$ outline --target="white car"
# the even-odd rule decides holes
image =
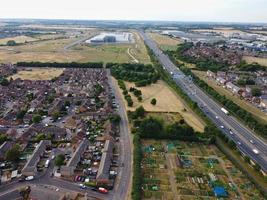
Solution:
[[[259,151],[257,149],[253,149],[253,151],[255,154],[259,154]]]
[[[220,117],[216,116],[214,117],[217,119]]]
[[[250,140],[250,143],[254,144],[254,141],[252,140]]]
[[[25,178],[26,181],[30,181],[34,179],[34,176],[29,176]]]
[[[233,133],[234,132],[230,131],[230,134],[233,135]]]
[[[224,129],[224,126],[222,125],[221,124],[220,128]]]
[[[241,142],[238,141],[237,144],[240,145],[241,145]]]

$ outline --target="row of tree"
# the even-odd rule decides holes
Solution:
[[[133,107],[133,101],[131,97],[128,93],[128,91],[125,84],[123,80],[118,80],[118,84],[121,89],[123,90],[123,94],[126,101],[127,101],[127,105],[131,107],[132,105]]]
[[[17,65],[19,67],[47,67],[64,68],[103,68],[103,63],[101,62],[88,62],[84,63],[70,62],[61,63],[57,62],[18,62]]]

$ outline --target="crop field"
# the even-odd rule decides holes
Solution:
[[[63,73],[64,69],[62,68],[26,68],[26,69],[18,71],[17,73],[9,77],[10,78],[16,79],[19,78],[23,80],[50,80],[61,75]]]
[[[39,40],[33,37],[25,36],[21,35],[23,36],[19,36],[7,38],[0,39],[0,45],[6,45],[6,44],[9,40],[13,40],[17,43],[22,44],[26,42],[38,41],[36,40]]]
[[[256,119],[257,118],[260,121],[264,123],[267,123],[267,115],[254,106],[248,102],[235,95],[233,95],[230,91],[226,89],[221,86],[217,85],[215,81],[206,77],[206,72],[199,71],[195,70],[192,70],[192,72],[214,89],[219,93],[219,94],[224,95],[229,99],[233,101],[244,109],[252,113]]]
[[[248,56],[244,56],[243,59],[248,63],[258,63],[259,64],[267,67],[267,58],[263,58]]]
[[[177,45],[182,43],[182,40],[176,38],[172,38],[168,36],[162,35],[158,33],[149,33],[149,35],[159,46],[162,50],[176,50],[177,46]]]
[[[158,113],[174,113],[179,114],[175,117],[179,116],[185,119],[186,122],[197,131],[202,132],[204,131],[205,123],[192,111],[190,109],[178,95],[177,95],[164,81],[160,80],[155,84],[143,87],[136,87],[137,89],[141,90],[143,99],[140,103],[137,99],[133,94],[130,94],[134,103],[132,107],[127,106],[127,102],[125,101],[120,89],[119,88],[121,96],[124,101],[127,110],[131,110],[132,111],[142,105],[147,112]],[[135,86],[134,83],[125,82],[128,91],[130,87],[135,87]],[[154,105],[150,103],[153,98],[156,98],[158,104]],[[117,82],[114,78],[113,81]]]
[[[144,43],[138,34],[134,32],[135,40],[136,42],[132,44],[102,45],[97,45],[95,46],[91,45],[77,44],[70,48],[66,48],[70,45],[84,38],[87,38],[96,33],[96,30],[92,30],[90,31],[84,31],[84,34],[77,35],[77,37],[70,37],[62,38],[63,34],[53,35],[47,35],[37,36],[32,39],[37,41],[27,43],[17,46],[0,46],[0,62],[4,63],[8,63],[10,62],[15,63],[19,61],[31,61],[54,62],[119,62],[123,63],[128,62],[136,62],[136,60],[141,63],[150,63],[150,59],[147,53]]]
[[[177,141],[155,140],[142,140],[143,152],[142,167],[143,179],[142,183],[143,197],[142,199],[159,199],[170,200],[175,199],[184,200],[207,199],[215,200],[214,188],[219,187],[224,189],[228,199],[247,199],[262,200],[264,199],[260,193],[247,177],[242,174],[214,145],[208,145],[197,143],[193,143]]]

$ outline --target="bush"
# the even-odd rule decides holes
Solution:
[[[152,106],[153,105],[156,105],[157,101],[154,97],[151,101]]]

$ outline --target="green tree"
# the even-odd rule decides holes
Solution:
[[[156,105],[157,101],[154,97],[151,101],[152,106],[153,105]]]
[[[58,167],[62,166],[64,164],[65,156],[62,154],[60,154],[56,156],[55,161],[55,165]]]
[[[6,160],[13,162],[17,162],[18,161],[21,154],[20,150],[20,146],[18,145],[16,145],[14,146],[6,152]]]
[[[39,123],[42,119],[41,115],[37,114],[33,116],[32,119],[33,123]]]
[[[152,135],[155,138],[160,138],[160,137],[164,130],[163,129],[163,123],[159,120],[155,118],[151,117],[144,119],[140,124],[140,126],[139,130],[141,134],[142,137],[146,138],[150,138]]]
[[[9,85],[9,81],[5,78],[0,78],[0,85],[4,86],[8,86]]]
[[[258,97],[261,96],[261,90],[258,88],[254,88],[251,90],[252,96]]]
[[[118,125],[120,123],[121,119],[120,115],[116,114],[112,114],[114,115],[110,116],[110,121],[115,124]]]
[[[139,118],[143,118],[145,115],[145,110],[143,106],[139,106],[135,111],[135,117],[137,118],[141,117]]]
[[[9,46],[16,46],[17,44],[14,40],[10,40],[8,41],[7,41],[6,45]]]
[[[1,144],[8,140],[8,139],[7,135],[3,134],[0,134],[0,144]]]

